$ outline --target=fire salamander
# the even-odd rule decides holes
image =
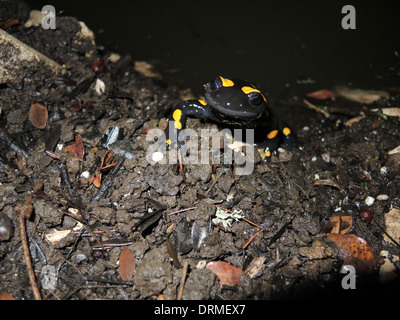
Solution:
[[[175,140],[179,133],[184,128],[188,116],[205,118],[222,124],[228,126],[243,128],[255,128],[256,146],[264,150],[266,159],[269,159],[273,153],[276,153],[279,146],[284,143],[290,147],[297,146],[297,138],[290,128],[283,121],[279,120],[274,116],[269,107],[265,95],[251,83],[247,81],[219,76],[210,82],[204,85],[205,89],[205,100],[198,100],[194,99],[180,102],[173,110],[168,126],[165,130],[167,145],[179,144]]]

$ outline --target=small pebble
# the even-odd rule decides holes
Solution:
[[[331,158],[329,153],[324,153],[322,154],[321,155],[321,156],[324,162],[325,161],[327,163],[329,163]]]
[[[388,172],[388,168],[385,166],[384,166],[380,168],[380,171],[382,175],[386,175]]]
[[[75,262],[79,264],[81,262],[87,259],[86,255],[82,253],[79,253],[75,255]]]
[[[97,78],[95,85],[95,91],[100,95],[104,93],[105,91],[105,84],[102,80],[98,79]]]
[[[384,201],[384,200],[388,200],[389,196],[385,194],[381,194],[377,196],[377,200]]]
[[[369,196],[365,199],[365,203],[367,206],[371,206],[375,201],[375,198],[374,198],[370,196]]]
[[[12,237],[14,228],[11,220],[6,214],[2,213],[0,213],[0,241],[6,241],[10,239]]]
[[[89,171],[83,171],[81,175],[83,177],[87,179],[91,176],[90,175]]]
[[[159,152],[154,152],[152,155],[152,159],[154,162],[158,162],[162,160],[164,157],[163,153]]]

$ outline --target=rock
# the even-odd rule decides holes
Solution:
[[[44,200],[38,200],[34,202],[34,207],[36,214],[38,214],[43,222],[47,225],[50,226],[55,226],[61,224],[62,220],[63,213],[59,210],[48,203]]]
[[[379,280],[381,284],[387,284],[391,282],[393,280],[399,276],[396,272],[396,268],[394,264],[389,258],[390,253],[386,250],[382,250],[380,253],[380,257],[384,257],[383,263],[380,267],[379,272]],[[399,257],[393,254],[392,259],[394,262],[399,260]]]
[[[164,245],[153,249],[146,254],[142,262],[137,266],[133,280],[136,288],[140,291],[142,296],[146,298],[155,295],[159,295],[166,288],[169,283],[172,283],[172,267],[170,263],[165,261],[165,252],[168,252]]]
[[[325,243],[320,240],[316,240],[312,243],[312,247],[303,247],[299,248],[299,254],[311,260],[328,258],[330,257],[334,257],[335,254],[333,249]]]
[[[52,229],[50,232],[45,235],[45,239],[55,248],[63,248],[72,244],[76,239],[76,237],[74,233],[70,230],[60,230]]]
[[[182,297],[183,300],[205,300],[212,299],[219,285],[218,283],[217,276],[209,270],[204,268],[205,269],[195,269],[191,271],[187,280],[186,281]]]
[[[12,221],[6,214],[2,213],[0,213],[0,241],[5,241],[9,240],[12,236],[13,235],[14,227]]]
[[[292,224],[292,226],[294,230],[299,232],[305,230],[314,235],[318,234],[320,230],[320,223],[318,219],[319,218],[312,218],[311,216],[307,216],[301,215],[302,216],[297,216],[293,219]]]
[[[189,164],[185,167],[187,167],[187,171],[186,176],[187,180],[193,183],[202,182],[206,182],[210,180],[212,172],[212,166],[208,164],[199,164],[193,165]]]
[[[113,208],[110,208],[99,206],[98,207],[94,207],[92,212],[96,217],[101,223],[110,224],[114,224],[116,219],[116,213]]]
[[[234,182],[234,179],[230,176],[232,175],[227,174],[222,176],[221,176],[218,181],[218,186],[220,187],[223,192],[228,193],[232,186]]]
[[[385,216],[385,220],[386,232],[393,237],[395,240],[399,241],[400,237],[400,210],[396,208],[392,208],[387,212],[385,213],[384,218]],[[384,241],[389,242],[387,243],[392,243],[392,242],[386,235],[382,235],[384,236]]]
[[[167,172],[164,176],[161,177],[157,176],[151,176],[150,180],[147,180],[147,183],[159,193],[159,194],[169,196],[175,196],[179,191],[179,185],[183,180],[182,176],[180,175],[175,175],[171,172]]]
[[[21,81],[21,75],[37,72],[38,70],[50,72],[55,74],[61,72],[62,68],[59,64],[15,38],[0,28],[0,46],[3,50],[0,50],[0,83],[5,83],[16,84]],[[29,81],[29,77],[26,77],[26,81]]]
[[[188,212],[186,217],[188,222],[192,222],[196,221],[201,226],[206,226],[208,225],[211,218],[211,217],[215,215],[216,209],[214,205],[210,204],[206,201],[205,200],[201,200],[196,209],[192,210]]]

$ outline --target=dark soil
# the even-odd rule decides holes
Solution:
[[[306,108],[294,92],[289,98],[273,101],[273,107],[296,131],[303,148],[283,151],[269,163],[256,156],[255,170],[251,175],[237,176],[233,174],[235,165],[183,165],[183,174],[176,165],[150,165],[146,159],[147,148],[146,131],[157,126],[162,128],[172,106],[181,100],[180,90],[137,71],[132,56],[122,56],[116,63],[109,60],[111,53],[79,35],[80,25],[74,17],[59,17],[54,33],[38,27],[24,28],[25,14],[19,23],[6,31],[66,67],[66,74],[62,76],[39,71],[33,74],[23,74],[18,85],[0,84],[1,133],[0,182],[0,225],[13,233],[0,242],[0,291],[6,291],[17,299],[33,299],[21,243],[19,223],[15,208],[27,201],[38,181],[42,181],[45,187],[32,195],[33,212],[26,224],[34,270],[43,299],[157,299],[162,293],[165,299],[176,299],[182,275],[181,265],[189,263],[182,299],[270,299],[364,295],[386,297],[392,285],[382,286],[379,281],[380,252],[387,249],[390,258],[400,255],[400,248],[384,239],[382,231],[374,223],[366,224],[358,214],[367,207],[373,214],[373,219],[385,228],[384,214],[392,207],[400,207],[400,154],[387,154],[400,144],[399,117],[384,117],[371,109],[385,107],[398,107],[400,100],[399,88],[386,88],[391,97],[369,105],[356,103],[340,98],[323,102],[330,110],[329,117]],[[377,268],[357,276],[357,291],[342,290],[341,260],[338,247],[327,239],[327,231],[324,227],[334,212],[341,211],[352,218],[353,226],[350,231],[368,242],[378,263]],[[202,261],[226,261],[243,270],[258,256],[266,259],[255,277],[243,273],[237,286],[221,286],[217,276],[208,269],[200,266]],[[244,220],[234,221],[229,231],[211,224],[217,205],[232,210],[241,210],[245,218],[261,226],[264,230],[243,250],[243,246],[260,229]],[[123,281],[118,272],[118,258],[126,245],[135,255],[136,268],[132,281]],[[108,148],[115,152],[111,162],[119,161],[118,165],[103,173],[102,186],[97,189],[82,172],[88,171],[93,176]],[[32,125],[27,116],[32,103],[40,103],[49,110],[49,118],[45,129],[41,130]],[[57,273],[57,285],[53,291],[42,288],[45,266],[53,266]],[[62,147],[75,143],[75,136],[81,137],[85,147],[83,162]],[[105,145],[108,130],[116,127],[123,129],[115,144]],[[195,119],[190,119],[187,126],[194,129],[218,127]],[[95,238],[79,233],[79,229],[102,231],[97,236],[106,248],[100,246]],[[61,240],[50,242],[48,237],[56,231],[73,230]],[[103,60],[106,66],[104,72],[96,73],[91,69],[94,60]],[[81,227],[68,211],[72,208],[79,209],[84,218]],[[94,89],[97,78],[105,82],[105,92],[99,95]],[[313,185],[317,179],[330,180],[337,185]],[[350,126],[345,123],[362,112],[365,116]],[[45,150],[61,155],[61,160],[52,159]],[[365,201],[368,196],[376,200],[369,207]],[[286,110],[291,109],[292,116],[285,117]],[[400,262],[393,259],[398,272]],[[168,247],[170,241],[177,255]],[[316,105],[322,102],[308,98]],[[169,233],[172,223],[176,227]]]

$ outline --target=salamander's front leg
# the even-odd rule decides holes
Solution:
[[[181,102],[174,108],[168,123],[168,125],[164,132],[166,137],[166,143],[170,146],[176,145],[180,146],[184,144],[184,139],[179,139],[179,135],[181,130],[185,128],[186,121],[188,116],[214,119],[214,116],[211,110],[209,105],[203,100],[193,100],[195,99]]]

